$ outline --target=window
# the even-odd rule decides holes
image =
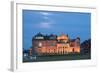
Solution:
[[[57,44],[53,43],[50,43],[50,46],[55,46]]]
[[[44,37],[34,37],[37,39],[44,39]]]
[[[40,41],[39,43],[39,47],[42,47],[42,43]]]

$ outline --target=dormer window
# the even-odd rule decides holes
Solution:
[[[44,39],[44,37],[35,37],[35,39]]]

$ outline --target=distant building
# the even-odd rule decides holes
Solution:
[[[52,55],[59,54],[57,55],[61,54],[64,55],[62,54],[75,53],[80,53],[80,38],[72,39],[73,40],[69,39],[68,35],[62,34],[59,36],[53,34],[49,35],[44,35],[40,33],[36,34],[32,39],[32,49],[30,52],[31,55],[33,53],[31,51],[35,51],[37,54],[38,55]]]

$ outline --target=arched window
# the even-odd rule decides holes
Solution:
[[[73,47],[73,53],[75,51]]]

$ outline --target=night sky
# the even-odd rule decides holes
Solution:
[[[82,43],[85,40],[89,39],[90,37],[91,39],[91,13],[87,13],[73,12],[60,12],[48,11],[44,11],[28,10],[23,10],[23,17],[22,15],[23,19],[22,17],[23,21],[23,48],[25,49],[29,49],[32,45],[32,37],[38,33],[40,32],[44,34],[49,34],[47,35],[54,34],[59,35],[63,33],[66,34],[68,34],[71,39],[73,39],[77,37],[80,37]]]

